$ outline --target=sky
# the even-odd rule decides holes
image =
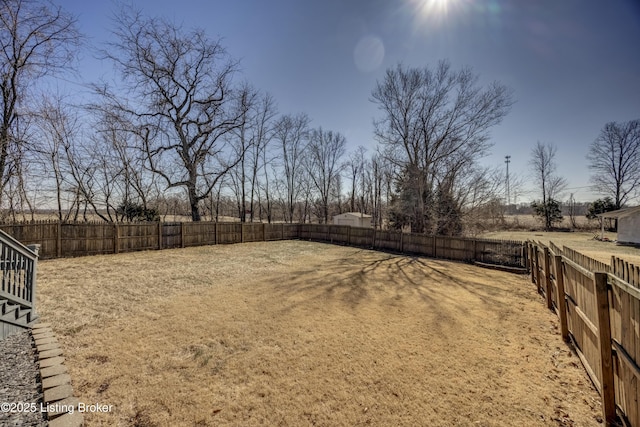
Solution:
[[[350,151],[362,144],[372,154],[377,146],[373,134],[373,120],[382,116],[370,99],[372,91],[387,69],[400,63],[412,67],[433,67],[442,59],[449,60],[455,69],[468,66],[478,74],[482,84],[498,81],[512,88],[516,102],[501,124],[491,130],[492,153],[481,161],[488,166],[505,168],[505,155],[511,155],[510,172],[524,182],[524,192],[517,201],[527,201],[537,197],[529,165],[531,148],[539,141],[556,145],[558,173],[569,181],[565,199],[572,193],[578,201],[589,201],[599,196],[590,191],[586,153],[606,122],[640,119],[640,0],[370,0],[172,0],[132,1],[145,15],[165,17],[188,28],[203,28],[211,38],[221,38],[230,55],[240,61],[241,74],[236,77],[274,95],[281,113],[307,113],[313,125],[345,134]],[[77,80],[69,83],[70,90],[82,95],[86,84],[100,80],[110,81],[116,78],[111,64],[96,59],[95,50],[111,38],[112,17],[117,5],[109,1],[54,0],[56,4],[77,17],[80,30],[88,40],[80,59]]]

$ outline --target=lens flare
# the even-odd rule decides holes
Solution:
[[[449,9],[454,6],[455,0],[409,0],[416,16],[420,18],[441,17],[445,16],[449,13]]]
[[[449,20],[450,16],[455,14],[465,7],[463,3],[469,3],[471,0],[406,0],[405,4],[409,12],[412,16],[414,24],[418,27],[422,27],[426,24],[430,27],[438,27],[444,24]]]

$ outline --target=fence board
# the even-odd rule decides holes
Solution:
[[[398,231],[384,230],[377,230],[376,232],[374,249],[378,249],[402,252],[401,245],[400,246],[402,234]]]
[[[372,228],[352,227],[351,230],[350,241],[351,239],[351,246],[364,247],[369,248],[373,247],[374,241],[374,231]]]
[[[590,271],[594,272],[598,271],[605,272],[610,272],[610,266],[604,263],[589,257],[579,252],[567,247],[568,246],[563,246],[562,252],[564,256],[584,268]]]
[[[573,337],[578,350],[582,355],[588,367],[587,371],[593,372],[592,380],[599,385],[602,374],[600,364],[599,346],[597,332],[598,319],[594,280],[570,263],[565,263],[565,269],[566,275],[564,279],[565,291],[567,295],[568,325],[569,332]]]
[[[124,224],[118,224],[118,252],[126,252],[147,250],[158,249],[158,228],[156,223],[134,223],[132,224],[126,223]]]
[[[636,266],[624,260],[614,256],[612,256],[611,267],[611,272],[618,277],[630,284],[636,287],[640,288],[640,266]]]
[[[350,227],[346,225],[330,225],[329,228],[329,241],[332,243],[349,244],[350,236],[349,231]]]
[[[611,337],[614,343],[615,352],[614,375],[614,387],[616,395],[616,403],[631,425],[640,425],[640,416],[638,383],[640,379],[640,369],[638,365],[640,361],[640,301],[635,287],[630,284],[624,284],[609,277],[611,304],[610,308],[611,318]],[[622,275],[618,268],[616,276]]]
[[[264,226],[260,223],[243,223],[242,226],[243,242],[250,242],[263,241],[265,240],[263,230],[264,232]]]
[[[283,239],[295,239],[299,238],[300,234],[300,230],[299,228],[300,224],[284,224],[283,233]]]
[[[242,223],[217,223],[217,244],[223,244],[242,243]]]
[[[182,232],[182,247],[189,247],[216,244],[216,222],[192,222],[190,223],[184,223],[183,228],[176,231]]]
[[[162,247],[166,249],[180,248],[182,244],[182,228],[181,223],[162,223]]]
[[[265,230],[264,229],[265,236],[265,240],[270,241],[278,240],[282,240],[284,235],[284,224],[264,224]]]
[[[525,267],[525,249],[521,241],[504,241],[484,239],[475,239],[474,259],[486,263],[502,265],[517,266],[521,266]]]

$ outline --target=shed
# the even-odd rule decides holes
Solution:
[[[344,214],[335,215],[333,218],[333,225],[347,225],[355,227],[365,227],[372,228],[372,217],[371,215],[355,212],[342,213]]]
[[[616,219],[617,221],[617,240],[618,244],[636,245],[640,246],[640,206],[630,208],[626,208],[614,211],[598,214],[601,219],[602,236],[604,236],[604,223],[603,219],[607,218]]]

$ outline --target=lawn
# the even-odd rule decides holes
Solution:
[[[300,241],[284,241],[217,246],[44,261],[39,264],[38,306],[43,321],[51,323],[65,354],[77,396],[82,402],[114,405],[111,413],[86,415],[88,426],[222,426],[249,425],[512,426],[599,425],[600,400],[576,357],[560,339],[557,318],[547,310],[527,278],[463,264]]]

